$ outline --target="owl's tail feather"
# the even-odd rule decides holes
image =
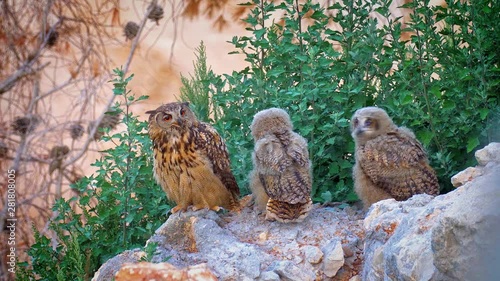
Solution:
[[[267,204],[266,209],[266,220],[273,221],[274,220],[285,223],[296,222],[300,222],[304,220],[307,216],[312,208],[312,202],[310,198],[306,203],[302,203],[292,204],[286,202],[274,200],[270,198]]]

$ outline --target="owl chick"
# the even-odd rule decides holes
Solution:
[[[239,194],[239,188],[230,168],[230,161],[225,143],[215,129],[210,125],[199,121],[189,107],[188,103],[175,102],[163,105],[154,110],[148,111],[149,117],[149,135],[153,142],[154,158],[154,176],[166,193],[168,198],[178,204],[170,211],[174,213],[181,210],[185,211],[191,204],[194,210],[206,208],[218,211],[221,207],[231,210],[236,210],[239,206],[238,198]]]
[[[309,157],[306,140],[298,134],[292,131],[293,127],[289,116],[283,109],[271,108],[259,112],[255,115],[251,127],[251,133],[255,141],[255,145],[252,157],[254,169],[249,175],[251,188],[257,207],[266,211],[266,220],[285,222],[300,222],[307,216],[312,206],[310,194],[312,186],[311,164]]]
[[[406,200],[415,194],[426,193],[432,195],[439,195],[438,181],[434,171],[429,165],[426,152],[413,133],[408,128],[396,126],[384,110],[376,107],[366,107],[355,111],[351,121],[351,130],[355,143],[355,158],[356,162],[353,171],[355,190],[357,194],[363,202],[365,208],[369,208],[374,203],[384,199],[393,198],[399,201]]]

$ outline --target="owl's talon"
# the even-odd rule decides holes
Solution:
[[[176,213],[180,211],[185,211],[186,209],[185,207],[177,206],[174,207],[170,209],[172,210],[170,210],[172,214]]]
[[[216,212],[222,211],[220,210],[223,210],[223,208],[219,206],[214,206],[209,209]]]

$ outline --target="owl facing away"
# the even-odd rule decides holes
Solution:
[[[250,185],[256,205],[261,210],[266,210],[266,220],[285,222],[300,222],[307,216],[312,207],[312,203],[310,195],[312,184],[311,164],[308,153],[307,142],[303,137],[292,131],[293,127],[289,116],[283,109],[271,108],[259,112],[255,115],[251,127],[251,133],[255,142],[254,150],[252,156],[254,170],[249,174]]]
[[[363,202],[365,208],[369,208],[374,203],[384,199],[393,198],[399,201],[407,200],[415,194],[426,193],[432,195],[439,195],[438,181],[435,173],[429,164],[426,152],[413,133],[408,128],[396,126],[384,110],[376,107],[365,107],[356,111],[351,120],[351,132],[355,142],[355,158],[356,162],[353,171],[355,190],[357,194]]]
[[[166,193],[168,198],[178,204],[170,211],[174,213],[181,210],[185,211],[190,206],[195,210],[206,208],[218,211],[220,207],[230,210],[237,210],[239,206],[238,198],[239,194],[239,188],[230,168],[230,162],[228,152],[225,144],[221,137],[211,125],[199,121],[189,107],[188,103],[175,102],[163,105],[154,110],[145,112],[149,115],[149,135],[153,142],[154,158],[154,175],[157,181]]]

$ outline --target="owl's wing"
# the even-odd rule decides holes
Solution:
[[[310,164],[309,163],[309,154],[307,148],[307,141],[301,136],[294,132],[291,134],[292,138],[289,144],[286,148],[286,153],[299,165],[303,167],[305,167]]]
[[[403,133],[393,132],[369,141],[361,148],[356,152],[361,168],[374,184],[385,190],[397,200],[405,200],[414,194],[420,193],[437,194],[438,190],[438,185],[436,176],[433,170],[428,163],[427,156],[421,144],[415,139]]]
[[[292,168],[288,169],[283,173],[278,175],[259,173],[259,178],[266,193],[272,199],[288,203],[290,204],[305,203],[310,199],[310,194],[312,186],[312,177],[309,168],[293,166]]]
[[[312,182],[312,178],[310,172],[310,163],[308,159],[304,160],[306,164],[301,166],[296,159],[308,157],[304,152],[304,147],[298,143],[290,144],[285,148],[280,140],[273,135],[269,135],[257,141],[255,145],[254,154],[257,159],[259,165],[261,165],[260,169],[259,178],[266,192],[272,199],[292,204],[305,203],[310,199],[310,193]]]
[[[214,174],[221,180],[224,185],[236,199],[239,196],[240,192],[238,185],[235,178],[230,169],[230,160],[226,145],[217,131],[211,125],[201,122],[197,131],[198,136],[195,140],[197,149],[201,150],[208,158],[212,166]]]
[[[255,143],[254,154],[262,168],[277,174],[283,172],[286,168],[292,164],[292,160],[288,156],[286,151],[279,139],[272,135],[267,135],[259,140]]]

